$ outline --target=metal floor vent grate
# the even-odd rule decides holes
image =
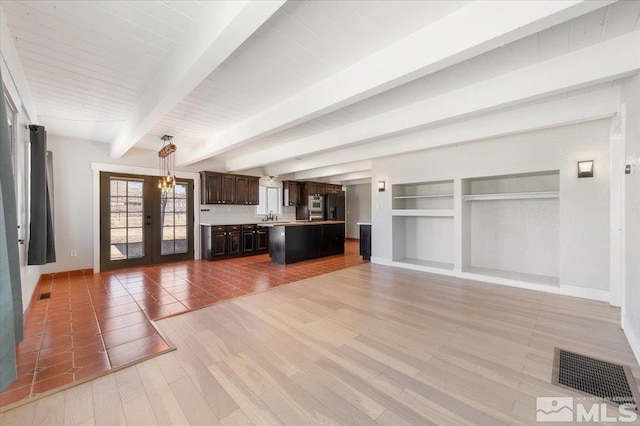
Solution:
[[[44,292],[46,293],[42,293],[38,296],[38,300],[49,299],[51,298],[51,292]]]
[[[604,361],[556,348],[554,359],[552,383],[557,385],[601,398],[605,400],[619,405],[624,404],[629,404],[637,410],[638,394],[638,388],[629,367]]]

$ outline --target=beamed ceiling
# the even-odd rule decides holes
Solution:
[[[291,1],[0,1],[4,22],[12,37],[38,121],[52,134],[107,143],[114,158],[125,156],[132,147],[158,150],[162,134],[172,134],[179,146],[178,167],[187,170],[218,170],[348,183],[368,180],[374,158],[612,116],[619,108],[619,80],[640,70],[640,1]]]

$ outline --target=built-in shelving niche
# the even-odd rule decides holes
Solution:
[[[392,185],[393,247],[393,261],[398,263],[452,271],[454,259],[454,207],[453,180],[444,181],[398,184]]]
[[[399,184],[392,185],[392,207],[394,215],[399,215],[410,216],[414,215],[437,216],[453,216],[453,180],[446,180],[446,181]]]
[[[462,271],[482,275],[555,286],[559,285],[559,223],[560,205],[559,170],[545,171],[544,172],[462,179]]]

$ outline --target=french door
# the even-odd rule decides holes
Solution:
[[[100,172],[100,256],[101,270],[106,271],[120,268],[150,265],[168,262],[193,259],[194,255],[193,230],[194,223],[193,202],[193,179],[177,179],[172,193],[162,193],[157,186],[158,177],[105,172]]]

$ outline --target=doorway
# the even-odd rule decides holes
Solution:
[[[193,203],[194,181],[190,179],[177,179],[173,192],[163,193],[157,187],[157,177],[108,172],[100,172],[100,269],[105,271],[129,267],[136,267],[192,259],[194,258],[194,247],[193,234],[194,218]]]

